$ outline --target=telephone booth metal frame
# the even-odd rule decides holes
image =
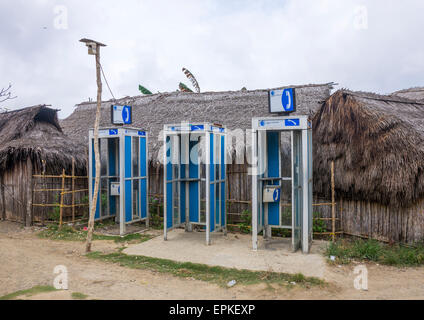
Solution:
[[[121,128],[105,128],[99,129],[99,147],[101,162],[100,184],[95,217],[95,222],[109,218],[115,217],[115,221],[120,223],[120,236],[124,235],[126,231],[126,225],[144,221],[148,227],[150,217],[148,203],[148,136],[147,132],[137,129],[120,127]],[[89,206],[91,211],[94,189],[94,185],[96,174],[94,150],[94,129],[89,129]]]
[[[307,116],[287,116],[283,117],[253,118],[252,123],[252,241],[254,251],[258,249],[258,234],[262,232],[265,239],[271,238],[272,228],[292,229],[292,248],[295,252],[301,247],[303,253],[309,253],[313,235],[312,230],[313,217],[312,210],[312,183],[313,179],[312,154],[312,124]],[[291,177],[282,177],[281,144],[281,134],[284,130],[290,132],[291,154]],[[281,193],[282,186],[284,181],[291,182],[291,225],[281,225],[282,206]],[[274,192],[275,199],[268,199],[268,192]]]
[[[206,123],[188,124],[165,125],[163,134],[164,144],[164,240],[168,240],[168,232],[176,228],[184,226],[186,231],[191,232],[194,226],[198,226],[205,231],[207,245],[211,244],[210,232],[222,231],[225,235],[227,231],[226,198],[226,186],[227,182],[226,171],[226,128],[219,125]]]

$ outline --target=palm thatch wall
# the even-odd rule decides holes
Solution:
[[[314,192],[327,198],[330,194],[330,177],[328,173],[328,166],[331,161],[335,162],[336,195],[345,202],[343,208],[344,230],[349,233],[370,236],[388,240],[412,242],[424,239],[424,103],[397,96],[384,96],[368,93],[340,90],[331,96],[313,118],[314,138]]]
[[[63,133],[58,121],[57,110],[40,105],[19,110],[0,114],[0,212],[3,219],[25,222],[28,226],[36,218],[32,209],[32,191],[33,175],[42,173],[49,174],[61,174],[64,168],[69,173],[72,166],[72,158],[75,159],[76,174],[86,175],[86,148],[74,142]]]

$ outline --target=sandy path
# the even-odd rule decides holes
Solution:
[[[172,276],[144,270],[136,270],[88,259],[83,254],[83,244],[76,242],[66,242],[38,239],[33,229],[26,230],[6,222],[0,222],[0,296],[19,290],[28,289],[38,285],[52,285],[54,277],[53,270],[56,265],[66,265],[69,273],[69,291],[84,293],[91,298],[102,299],[357,299],[424,299],[424,268],[399,269],[373,265],[368,266],[369,274],[369,291],[358,291],[353,288],[353,266],[345,267],[327,267],[324,278],[331,284],[328,288],[299,288],[289,289],[277,286],[270,287],[264,284],[252,286],[236,286],[229,289],[205,282],[178,278]],[[118,245],[109,241],[95,241],[93,250],[111,253]],[[69,299],[71,292],[55,292],[38,295],[34,298],[47,299]]]

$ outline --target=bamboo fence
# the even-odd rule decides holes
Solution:
[[[75,162],[73,158],[72,165],[72,171],[71,175],[67,175],[64,168],[61,175],[48,175],[44,174],[44,169],[42,175],[33,175],[34,178],[42,179],[43,186],[46,186],[45,179],[60,179],[61,184],[61,188],[51,188],[33,189],[33,193],[39,193],[60,192],[59,194],[60,196],[59,203],[46,203],[44,200],[43,203],[33,203],[32,206],[35,207],[47,208],[52,207],[54,208],[59,207],[59,227],[62,227],[64,217],[63,212],[65,208],[70,208],[72,211],[72,223],[77,222],[75,212],[75,208],[89,206],[89,203],[75,203],[75,194],[80,193],[85,193],[89,191],[88,189],[75,189],[75,180],[80,179],[87,179],[88,181],[88,176],[75,176]],[[65,188],[66,179],[71,179],[71,190]],[[69,194],[71,195],[71,203],[66,205],[65,201],[65,196]],[[44,199],[47,197],[43,197]]]

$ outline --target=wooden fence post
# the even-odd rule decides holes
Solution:
[[[43,174],[42,181],[42,189],[46,190],[47,188],[47,184],[45,176],[46,166],[46,162],[43,158],[42,163],[42,176]],[[48,219],[48,210],[46,207],[42,207],[42,216],[41,221],[42,219],[42,225],[44,225],[46,219]],[[46,192],[47,191],[43,191],[41,196],[42,200],[41,204],[46,204],[48,195]]]
[[[72,158],[72,223],[75,223],[75,192],[74,194],[75,188],[75,160],[73,156]]]
[[[333,243],[335,241],[336,225],[336,212],[335,195],[335,186],[334,167],[334,161],[332,161],[331,164],[331,186],[332,206],[332,239]]]
[[[61,228],[63,223],[63,206],[64,202],[65,182],[65,169],[63,169],[62,174],[62,185],[61,190],[60,207],[60,217],[59,228]]]
[[[33,187],[33,168],[32,163],[30,158],[28,158],[27,161],[27,174],[28,178],[27,185],[27,201],[26,212],[25,223],[26,227],[30,227],[32,225],[33,215],[32,205]]]

